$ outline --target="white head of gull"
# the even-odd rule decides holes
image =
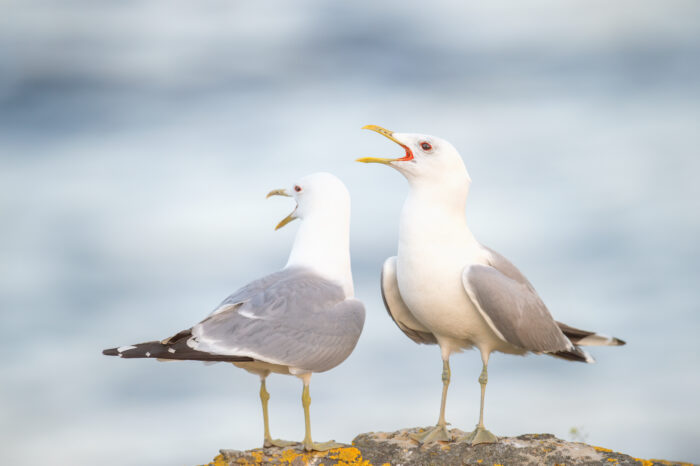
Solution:
[[[322,172],[306,176],[289,188],[270,192],[267,196],[280,195],[293,197],[297,203],[295,209],[277,225],[276,230],[296,219],[301,219],[302,223],[297,232],[286,267],[306,267],[329,279],[339,282],[349,298],[354,295],[350,263],[349,242],[350,210],[350,196],[344,184],[334,175]]]

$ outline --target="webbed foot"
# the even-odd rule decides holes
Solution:
[[[289,441],[277,439],[266,439],[264,442],[263,448],[278,447],[283,448],[285,447],[295,445],[300,443],[298,442]]]
[[[475,430],[464,437],[463,440],[472,445],[484,444],[489,443],[494,443],[498,442],[498,438],[484,427],[482,426],[477,426]]]
[[[425,431],[419,433],[411,434],[410,433],[410,437],[415,440],[422,444],[427,443],[438,441],[451,441],[451,436],[447,429],[446,425],[436,425],[436,426],[425,429]]]
[[[332,440],[327,442],[321,442],[303,441],[303,449],[306,451],[325,451],[337,448],[345,447],[345,445]]]

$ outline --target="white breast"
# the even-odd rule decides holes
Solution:
[[[451,346],[468,347],[472,345],[497,347],[500,341],[473,305],[463,287],[461,277],[463,269],[468,265],[476,263],[485,263],[488,254],[469,232],[464,221],[436,211],[433,206],[422,206],[414,201],[411,205],[405,205],[402,213],[397,264],[397,281],[402,298],[417,320],[435,334],[442,346],[445,341]]]

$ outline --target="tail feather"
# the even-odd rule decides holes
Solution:
[[[559,327],[564,334],[574,345],[581,346],[621,346],[626,344],[626,342],[617,338],[589,331],[578,329],[567,325],[560,322],[556,322]]]
[[[588,353],[577,346],[574,346],[572,349],[564,351],[553,352],[548,354],[555,357],[571,361],[590,363],[596,363],[595,359]]]
[[[207,361],[215,362],[220,361],[230,362],[253,361],[250,357],[243,356],[215,354],[196,350],[186,344],[192,333],[188,330],[180,332],[172,337],[162,341],[153,341],[103,350],[103,354],[109,356],[117,356],[123,358],[149,358],[163,360],[184,360]]]

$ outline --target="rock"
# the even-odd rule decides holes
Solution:
[[[455,428],[450,431],[455,440],[451,442],[436,442],[420,446],[409,434],[422,431],[419,427],[389,433],[383,432],[371,432],[358,435],[350,445],[325,452],[304,453],[299,447],[257,449],[245,451],[223,450],[208,466],[256,465],[261,464],[312,465],[356,465],[360,466],[413,465],[504,465],[627,465],[644,466],[667,465],[693,465],[684,463],[661,460],[647,460],[636,458],[607,449],[576,442],[570,442],[559,439],[550,434],[528,434],[515,437],[501,437],[497,443],[472,446],[459,439],[466,433]]]
[[[334,465],[342,465],[373,466],[370,462],[363,460],[362,454],[358,448],[349,445],[324,452],[314,452],[308,453],[303,451],[300,445],[290,447],[280,448],[274,447],[262,449],[262,448],[247,451],[227,450],[221,450],[219,454],[208,466],[255,465],[284,465],[301,466],[308,465],[312,466],[319,465],[329,466]]]
[[[602,464],[648,466],[659,464],[680,464],[635,458],[604,448],[592,446],[583,443],[563,441],[550,434],[528,434],[515,437],[501,437],[497,443],[472,446],[458,439],[467,435],[458,429],[451,429],[454,442],[437,442],[421,446],[408,435],[423,430],[415,428],[389,433],[375,433],[359,434],[352,443],[361,451],[363,458],[373,464],[389,462],[393,465],[446,465],[598,465]]]

